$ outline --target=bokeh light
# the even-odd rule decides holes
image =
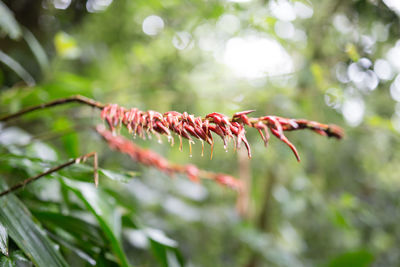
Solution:
[[[296,14],[295,9],[291,2],[290,2],[286,0],[273,0],[269,2],[269,7],[273,16],[274,16],[280,20],[285,21],[292,21],[296,19]]]
[[[176,48],[179,50],[183,50],[187,48],[192,48],[194,45],[191,34],[187,32],[177,32],[174,36],[172,40],[172,42],[175,48]]]
[[[71,3],[71,0],[53,0],[53,4],[56,9],[64,9],[68,8]]]
[[[114,0],[88,0],[86,3],[86,7],[88,11],[92,13],[105,11],[112,2]]]
[[[358,97],[347,97],[343,103],[342,112],[345,119],[348,124],[349,125],[353,127],[358,126],[362,121],[364,116],[365,110],[365,104],[362,98]]]
[[[390,87],[390,92],[391,96],[395,101],[400,102],[400,73],[392,83]]]
[[[164,26],[164,22],[162,18],[158,16],[154,15],[150,15],[143,20],[142,27],[143,31],[145,34],[153,36],[158,34],[163,30]]]
[[[294,69],[293,62],[290,56],[282,46],[276,41],[267,37],[251,36],[245,37],[235,37],[230,39],[226,44],[224,56],[224,63],[231,68],[236,75],[240,77],[253,78],[259,78],[267,76],[273,76],[291,73]]]
[[[384,59],[377,59],[374,65],[374,70],[378,77],[382,80],[391,80],[393,77],[393,73],[392,68],[388,61],[387,61]]]

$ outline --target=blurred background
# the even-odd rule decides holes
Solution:
[[[248,193],[238,198],[236,193],[211,182],[196,184],[183,177],[170,178],[157,170],[140,166],[127,157],[109,149],[92,128],[100,121],[99,111],[73,104],[36,112],[0,125],[0,174],[9,186],[72,158],[96,150],[99,154],[101,173],[99,190],[94,190],[90,161],[85,165],[77,165],[31,184],[11,199],[15,205],[31,212],[24,219],[48,241],[36,242],[38,248],[50,242],[57,245],[56,254],[45,259],[51,261],[54,255],[72,266],[246,266],[400,266],[400,218],[400,74],[400,1],[396,0],[292,0],[206,0],[123,1],[101,0],[1,0],[0,5],[0,110],[2,115],[58,98],[79,94],[107,103],[117,103],[123,106],[163,112],[174,110],[202,116],[215,111],[229,115],[242,110],[255,109],[254,116],[274,115],[293,118],[302,118],[340,125],[347,132],[344,140],[327,139],[308,131],[286,133],[299,151],[302,161],[298,164],[289,148],[277,139],[272,139],[267,150],[255,130],[247,130],[254,157],[249,161],[245,151],[234,152],[232,145],[225,153],[221,140],[217,140],[212,161],[209,145],[201,158],[201,144],[196,141],[191,158],[186,143],[182,152],[165,141],[161,145],[155,140],[134,140],[142,146],[153,149],[175,163],[195,164],[203,169],[227,173],[245,180],[250,186]],[[18,264],[35,261],[36,248],[27,248],[13,230],[9,229],[8,252],[0,261]],[[0,224],[18,226],[2,206],[0,213]]]

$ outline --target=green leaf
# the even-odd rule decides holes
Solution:
[[[7,229],[2,225],[4,224],[0,223],[0,247],[1,253],[7,256],[8,256],[8,236]]]
[[[65,215],[57,212],[41,211],[32,211],[33,215],[41,221],[47,226],[52,229],[53,228],[58,227],[64,230],[74,236],[80,239],[88,240],[96,245],[101,246],[106,246],[106,241],[100,229],[94,225],[85,221],[80,219],[73,216]]]
[[[70,167],[57,172],[59,173],[52,176],[60,177],[61,176],[64,178],[80,181],[88,182],[93,181],[94,170],[93,166],[85,164],[76,164]],[[133,172],[128,173],[122,172],[115,172],[107,169],[99,168],[98,169],[99,174],[103,174],[107,178],[113,181],[127,183],[130,179],[137,174]],[[100,176],[100,184],[102,178]]]
[[[26,207],[13,194],[9,194],[0,198],[0,221],[7,229],[10,236],[17,245],[32,261],[37,266],[67,266],[67,263],[56,248],[54,244],[50,241],[39,226],[34,223]],[[0,189],[3,190],[8,189],[4,181],[0,179]]]
[[[161,264],[163,266],[167,267],[184,266],[184,261],[177,247],[177,242],[167,237],[161,230],[148,228],[144,230],[147,236],[150,240],[150,242],[153,253],[158,260]]]
[[[167,253],[165,247],[159,243],[155,242],[156,241],[151,240],[151,248],[154,255],[161,264],[164,267],[168,267]]]
[[[1,1],[0,2],[0,29],[7,34],[10,38],[14,39],[18,39],[21,35],[21,31],[20,27],[18,23],[15,19],[11,10]]]
[[[79,141],[78,134],[74,131],[70,132],[67,132],[67,134],[63,134],[61,138],[62,141],[64,146],[64,149],[67,153],[69,157],[78,157],[79,155]],[[53,121],[53,127],[54,131],[64,132],[67,129],[73,129],[74,126],[72,122],[66,118],[59,118],[59,119]]]
[[[3,256],[0,261],[0,267],[14,267],[16,266],[14,262],[13,263],[12,259],[5,256]]]
[[[89,182],[93,181],[94,171],[92,166],[85,164],[76,164],[60,171],[56,174],[53,174],[54,177],[60,177],[80,181]],[[136,173],[118,173],[110,170],[99,168],[98,170],[99,174],[103,174],[107,178],[113,181],[127,183],[130,179],[136,175]],[[100,176],[100,184],[102,178]]]
[[[179,250],[176,248],[172,248],[156,241],[150,238],[150,242],[153,253],[163,267],[169,267],[184,266],[184,262],[182,257],[180,254]]]
[[[24,262],[30,262],[25,256],[22,251],[18,250],[16,251],[15,251],[11,253],[11,257],[14,262],[19,262],[17,261]]]
[[[28,175],[32,176],[45,171],[48,168],[56,166],[65,162],[59,160],[55,161],[49,160],[45,160],[35,157],[31,157],[23,155],[18,155],[10,153],[5,154],[0,154],[0,162],[6,162],[6,167],[14,169],[19,169],[27,171]],[[56,177],[88,182],[93,181],[94,174],[94,170],[92,165],[88,164],[81,164],[73,164],[67,168],[61,170],[56,173],[50,174],[49,177]],[[121,182],[125,183],[134,177],[137,176],[137,172],[124,172],[126,171],[116,172],[111,170],[99,168],[98,170],[99,174],[103,174],[107,178],[113,181]]]
[[[149,238],[157,243],[162,245],[162,246],[174,248],[177,247],[177,243],[175,240],[171,239],[164,234],[164,232],[158,229],[155,229],[149,228],[145,230],[146,234]]]
[[[63,181],[64,185],[68,188],[84,203],[86,207],[96,218],[99,224],[110,243],[113,252],[118,259],[121,266],[130,266],[123,250],[120,238],[121,236],[121,212],[111,203],[115,203],[114,199],[100,189],[96,189],[94,185],[86,183],[73,181],[65,179]]]
[[[23,28],[23,36],[25,40],[30,48],[39,64],[40,67],[43,73],[45,71],[49,68],[49,62],[46,54],[45,51],[31,31],[30,32],[27,28]]]
[[[127,183],[134,175],[135,177],[135,173],[131,173],[130,175],[119,173],[109,170],[100,168],[99,171],[99,173],[103,174],[105,176],[110,179],[115,181]]]
[[[374,255],[369,252],[365,250],[358,250],[360,251],[347,252],[343,254],[340,255],[329,262],[328,267],[340,267],[344,266],[361,267],[366,267],[371,265],[374,259]]]
[[[22,65],[12,58],[0,50],[0,62],[2,62],[11,69],[29,86],[34,86],[36,82],[35,81],[31,75],[22,67]]]
[[[68,249],[83,260],[87,262],[91,265],[96,265],[96,261],[88,254],[87,253],[76,246],[67,242],[65,238],[55,235],[51,235],[52,239],[59,243],[63,247]]]

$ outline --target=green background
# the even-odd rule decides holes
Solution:
[[[156,170],[135,164],[126,156],[110,150],[92,128],[101,121],[99,112],[88,107],[72,104],[35,112],[0,125],[0,172],[3,189],[58,164],[95,150],[99,153],[100,187],[93,188],[91,161],[65,169],[31,184],[15,194],[0,198],[0,240],[2,256],[0,263],[5,266],[29,266],[30,262],[40,266],[266,266],[400,266],[399,190],[400,186],[400,80],[399,5],[396,0],[246,1],[193,0],[135,1],[3,0],[0,4],[0,110],[2,115],[58,98],[79,94],[107,103],[162,112],[173,110],[203,116],[216,111],[230,116],[237,111],[255,109],[254,116],[274,115],[337,124],[344,128],[346,136],[343,140],[328,139],[309,131],[290,132],[286,135],[296,146],[303,161],[297,163],[288,146],[273,137],[267,150],[255,129],[249,129],[247,134],[254,156],[250,161],[244,151],[234,152],[232,145],[226,154],[221,141],[217,137],[213,159],[209,158],[210,148],[206,145],[205,156],[201,157],[201,144],[197,141],[190,158],[186,142],[181,153],[176,145],[171,148],[166,139],[161,145],[155,140],[134,140],[141,146],[155,150],[173,162],[183,164],[192,163],[203,169],[226,173],[250,181],[251,186],[246,205],[237,210],[237,193],[208,181],[196,185],[183,176],[171,178]]]

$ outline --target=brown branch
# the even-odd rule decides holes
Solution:
[[[105,105],[102,103],[86,97],[79,95],[59,99],[38,105],[26,108],[19,111],[15,113],[7,115],[0,117],[0,121],[5,121],[19,117],[27,113],[29,113],[36,110],[43,109],[68,103],[75,102],[91,106],[99,109],[103,109]]]
[[[30,183],[35,181],[46,175],[56,172],[64,168],[74,164],[78,164],[81,162],[85,162],[89,157],[93,157],[94,159],[94,181],[97,188],[98,182],[98,171],[97,154],[96,152],[92,152],[90,153],[89,153],[74,159],[72,159],[62,164],[52,168],[46,171],[35,176],[29,178],[19,183],[4,191],[0,193],[0,197],[1,197],[19,189],[25,186]]]

